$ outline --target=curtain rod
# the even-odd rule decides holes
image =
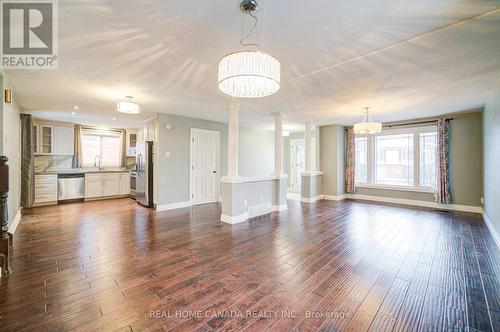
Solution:
[[[428,120],[418,121],[403,123],[387,124],[383,125],[383,127],[388,128],[404,126],[407,126],[421,124],[428,124],[435,123],[440,119],[437,119],[433,120]],[[446,118],[444,119],[449,121],[454,120],[454,118]],[[347,130],[347,129],[348,128],[344,129]]]
[[[390,128],[394,127],[405,126],[421,124],[428,124],[435,123],[440,119],[436,119],[436,120],[415,121],[416,122],[400,123],[383,125],[383,127],[387,127]],[[454,118],[446,118],[444,119],[449,121],[454,120]]]
[[[102,128],[97,126],[81,125],[77,125],[81,127],[79,128],[86,130],[84,129],[91,130],[100,131],[117,132],[121,132],[125,131],[125,129],[113,128]]]

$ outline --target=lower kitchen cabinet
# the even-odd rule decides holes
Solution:
[[[117,196],[128,195],[130,194],[130,174],[127,172],[119,173],[118,171],[113,173],[87,173],[85,177],[85,198],[93,198]]]
[[[57,174],[36,174],[35,177],[35,198],[34,205],[40,205],[53,204],[57,203],[58,198],[57,183]]]

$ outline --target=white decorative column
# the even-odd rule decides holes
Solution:
[[[322,173],[316,169],[312,169],[313,160],[312,159],[312,123],[309,122],[305,124],[305,171],[302,175],[301,180],[301,202],[306,203],[312,203],[317,201],[321,197],[320,194],[322,190],[321,187],[322,182],[321,179]],[[316,144],[318,144],[320,136],[316,135]]]
[[[283,129],[283,116],[281,113],[277,113],[274,115],[275,121],[275,169],[274,174],[280,177],[283,172],[283,135],[282,137]]]
[[[239,120],[239,103],[235,102],[231,102],[230,105],[228,131],[228,172],[227,177],[232,178],[238,178],[238,160]]]
[[[305,173],[306,173],[310,174],[313,170],[312,169],[312,123],[309,122],[305,124]]]

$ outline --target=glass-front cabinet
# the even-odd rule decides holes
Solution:
[[[54,127],[52,126],[45,125],[41,125],[39,126],[40,130],[40,154],[44,155],[45,154],[51,154],[53,153],[54,133]]]
[[[35,124],[33,126],[32,134],[33,138],[32,136],[33,151],[35,155],[39,154],[39,148],[38,150],[39,144],[38,146],[38,141],[39,125]]]
[[[135,157],[136,155],[138,136],[138,131],[136,130],[128,130],[130,129],[126,130],[126,152],[128,157]]]

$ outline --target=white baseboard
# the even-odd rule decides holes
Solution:
[[[338,201],[344,200],[346,198],[344,193],[340,195],[323,195],[322,194],[321,199],[327,200]]]
[[[8,231],[10,234],[14,234],[16,230],[21,219],[22,213],[22,208],[23,207],[19,208],[10,226]]]
[[[269,212],[261,213],[263,214],[253,215],[250,218],[249,212],[246,212],[242,214],[237,216],[231,216],[222,214],[221,217],[221,221],[232,225],[241,223],[246,221],[251,218],[254,218],[260,216],[269,214]],[[287,204],[283,204],[281,205],[275,205],[271,206],[271,211],[274,212],[279,212],[286,211],[288,208]]]
[[[345,195],[334,196],[324,195],[323,198],[329,200],[340,200],[345,199],[362,200],[378,202],[396,204],[430,208],[435,209],[479,213],[479,214],[483,213],[483,208],[478,206],[472,206],[452,204],[442,204],[434,202],[417,200],[405,199],[388,197],[368,195],[352,194],[343,194]]]
[[[192,206],[192,205],[191,201],[187,201],[183,202],[179,202],[167,204],[159,205],[156,206],[156,211],[165,211],[182,208],[188,207]]]
[[[249,216],[248,217],[248,212],[247,212],[237,216],[230,216],[222,214],[221,217],[221,221],[232,225],[244,222],[248,220]]]
[[[482,214],[484,220],[493,238],[496,243],[497,246],[500,250],[500,236],[496,230],[494,226],[492,221],[486,213],[485,210]]]
[[[280,212],[285,211],[289,208],[288,207],[286,203],[281,205],[276,205],[272,206],[272,211],[275,212]]]
[[[318,195],[318,196],[310,198],[306,197],[301,197],[300,202],[303,203],[313,203],[317,201],[322,199],[323,196],[322,195]]]

